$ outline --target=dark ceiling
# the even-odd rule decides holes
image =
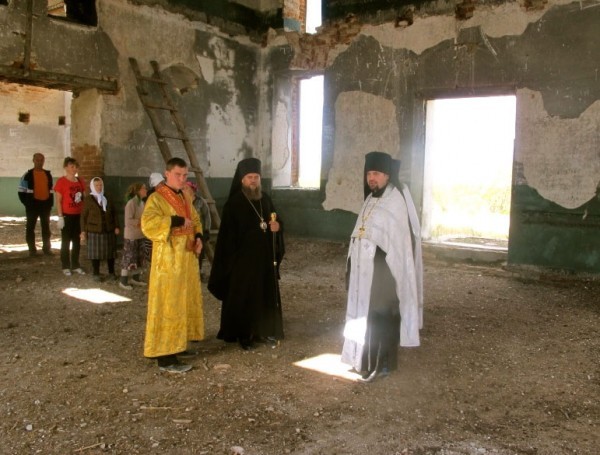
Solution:
[[[283,27],[282,6],[263,12],[259,7],[259,1],[245,1],[251,7],[229,0],[130,0],[135,4],[141,4],[151,6],[159,6],[168,11],[184,15],[191,20],[196,20],[217,26],[227,33],[255,35],[260,36],[270,28],[278,29]]]
[[[274,1],[254,0],[129,0],[133,3],[164,7],[165,10],[184,15],[191,20],[196,20],[217,26],[227,33],[236,34],[244,34],[256,37],[262,36],[269,28],[280,29],[284,27],[283,7],[285,0]],[[344,19],[349,15],[359,16],[366,22],[382,22],[403,16],[407,10],[419,9],[428,0],[322,0],[322,23],[339,19]],[[438,0],[442,4],[450,4],[451,0]],[[480,2],[487,2],[491,0],[480,0]],[[468,2],[473,0],[464,0]]]

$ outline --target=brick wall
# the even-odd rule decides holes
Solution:
[[[302,26],[302,31],[305,31],[306,27],[306,0],[286,0],[284,3],[284,8],[283,12],[284,18],[288,19],[292,19],[299,22]]]
[[[93,177],[104,177],[104,160],[100,150],[97,146],[96,146],[86,144],[82,146],[74,146],[72,149],[72,156],[79,162],[79,174],[85,181],[87,185]]]

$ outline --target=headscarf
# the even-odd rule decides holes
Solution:
[[[90,186],[91,194],[96,200],[101,207],[102,207],[103,211],[106,211],[107,204],[107,200],[105,196],[104,195],[104,184],[103,180],[99,177],[94,177],[90,182]],[[95,188],[94,183],[97,179],[98,180],[102,182],[102,190],[101,192],[97,192]]]
[[[398,177],[401,162],[392,158],[390,155],[384,152],[377,151],[373,151],[365,154],[365,162],[363,178],[364,190],[364,197],[366,198],[371,192],[371,191],[368,185],[366,176],[368,171],[377,171],[386,174],[390,177],[389,182],[393,184],[396,188],[400,188]]]
[[[164,177],[161,173],[155,172],[156,173],[151,173],[149,179],[149,184],[150,188],[154,188],[155,187],[160,183],[164,181]]]
[[[230,190],[229,196],[241,190],[241,181],[245,175],[251,173],[255,173],[261,175],[261,161],[256,158],[247,158],[240,161],[237,166]]]

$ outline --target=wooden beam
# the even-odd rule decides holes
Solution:
[[[115,94],[119,91],[118,81],[114,80],[96,79],[60,73],[49,72],[9,66],[0,65],[0,80],[13,83],[38,86],[53,89],[76,92],[87,89],[94,88],[106,93]]]

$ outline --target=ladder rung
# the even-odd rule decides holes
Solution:
[[[151,82],[163,85],[167,85],[167,83],[165,80],[153,77],[151,77],[139,75],[138,78],[140,80]]]
[[[204,173],[196,161],[191,141],[187,135],[185,123],[169,94],[166,88],[170,82],[162,78],[159,65],[156,61],[150,61],[154,74],[150,76],[142,76],[136,58],[130,57],[129,61],[137,81],[136,89],[143,106],[150,119],[158,142],[159,148],[164,160],[168,161],[171,157],[170,145],[167,140],[169,139],[182,141],[185,149],[191,161],[195,163],[195,167],[189,167],[190,171],[196,173],[197,179],[203,183],[203,189],[206,193],[213,223],[213,227],[210,231],[213,235],[217,235],[221,217],[216,209],[216,202],[210,193],[204,179]],[[160,124],[163,116],[153,110],[162,110],[170,112],[172,122],[170,126],[175,126],[178,131],[168,134],[162,134]],[[155,83],[159,85],[163,95],[162,106],[160,99],[152,98],[146,89],[149,85],[143,82]],[[209,242],[206,246],[208,260],[212,263],[213,259],[212,247]],[[170,127],[167,131],[173,131]]]

